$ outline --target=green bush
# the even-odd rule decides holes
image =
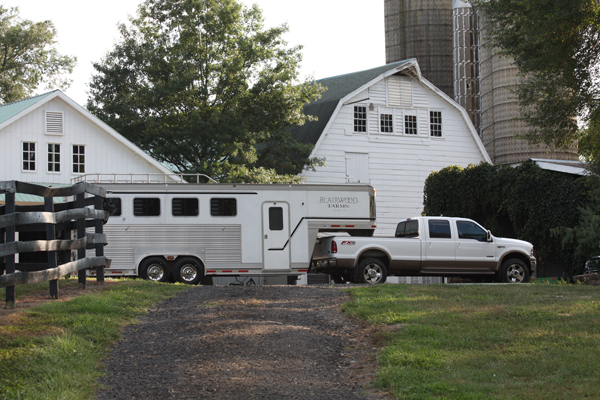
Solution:
[[[579,233],[570,231],[584,222],[582,210],[587,209],[598,211],[597,194],[598,179],[594,176],[576,176],[553,171],[544,170],[530,161],[516,167],[496,165],[483,163],[466,167],[451,166],[431,174],[426,180],[424,195],[424,215],[460,216],[473,219],[492,231],[497,236],[514,237],[533,243],[542,268],[546,260],[557,260],[563,263],[567,269],[582,267],[586,257],[593,255],[577,250],[575,239],[563,240],[569,233],[571,238],[579,237]]]

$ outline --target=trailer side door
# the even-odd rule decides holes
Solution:
[[[263,271],[290,271],[290,247],[289,204],[284,202],[267,202],[263,204],[262,214],[263,216]]]

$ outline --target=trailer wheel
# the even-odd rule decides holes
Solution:
[[[524,283],[529,282],[529,272],[527,266],[522,260],[516,259],[510,259],[503,263],[501,271],[502,275],[502,282],[509,283]]]
[[[199,283],[203,276],[203,268],[201,263],[197,259],[190,257],[186,257],[177,261],[174,266],[173,273],[176,281],[182,283],[195,285]]]
[[[169,279],[169,270],[166,262],[162,258],[156,257],[152,257],[143,261],[141,265],[140,264],[139,274],[143,279],[150,280],[158,282],[167,282]]]
[[[374,258],[367,258],[360,263],[358,267],[357,274],[357,283],[364,283],[372,285],[380,284],[385,282],[387,278],[387,270],[384,264],[381,260]]]

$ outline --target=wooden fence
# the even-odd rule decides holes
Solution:
[[[55,299],[59,298],[58,279],[77,270],[80,289],[85,289],[86,279],[85,269],[96,267],[97,282],[104,283],[104,267],[110,266],[110,261],[104,257],[104,246],[107,242],[103,230],[103,225],[108,219],[108,214],[102,208],[105,190],[101,187],[84,182],[68,187],[47,187],[16,181],[1,181],[0,186],[0,194],[5,194],[5,204],[0,206],[0,288],[6,287],[6,308],[14,308],[15,298],[15,286],[19,284],[29,284],[50,281],[50,296]],[[26,194],[44,197],[44,204],[39,203],[30,205],[15,204],[16,194]],[[62,203],[53,201],[57,197],[69,197],[75,200]],[[96,249],[96,257],[86,257],[86,249]],[[94,228],[94,233],[86,233],[86,228]],[[15,262],[17,253],[20,259]],[[17,232],[19,240],[15,240]]]

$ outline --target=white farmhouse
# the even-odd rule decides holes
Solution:
[[[61,185],[70,185],[72,179],[87,174],[173,174],[167,169],[113,129],[73,101],[59,90],[48,93],[0,106],[0,181],[15,180],[33,183]]]
[[[317,81],[328,89],[321,98],[305,107],[305,114],[317,116],[318,120],[293,129],[292,135],[297,141],[315,144],[311,157],[325,158],[326,166],[302,171],[307,183],[369,183],[376,188],[378,228],[376,234],[392,235],[399,219],[420,215],[423,209],[424,182],[429,174],[451,165],[467,166],[491,161],[465,110],[422,76],[416,59],[411,59],[364,71],[324,79]]]

